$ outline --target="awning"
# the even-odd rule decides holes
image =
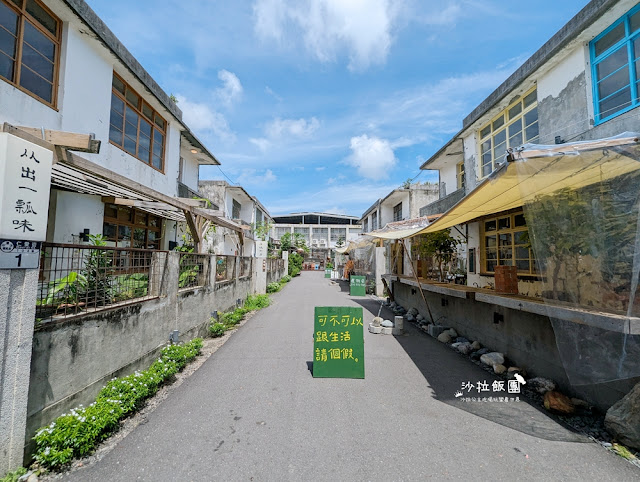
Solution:
[[[384,239],[393,240],[407,238],[415,235],[441,216],[438,214],[428,216],[424,216],[419,218],[407,219],[403,221],[396,221],[392,223],[387,223],[384,228],[378,229],[367,234],[372,237],[379,239]]]
[[[527,144],[520,150],[510,153],[507,161],[470,193],[437,220],[413,235],[439,231],[457,225],[466,223],[478,218],[520,207],[538,197],[551,194],[563,189],[573,190],[618,177],[627,173],[640,169],[640,134],[632,133],[625,133],[612,138],[549,146]]]

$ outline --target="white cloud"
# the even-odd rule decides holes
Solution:
[[[350,146],[352,153],[346,160],[347,163],[357,168],[358,173],[364,178],[376,180],[389,177],[389,171],[395,167],[397,160],[389,141],[375,137],[370,137],[366,134],[358,137],[351,137]]]
[[[216,89],[216,95],[222,103],[229,107],[236,101],[241,98],[243,91],[242,85],[238,77],[233,73],[223,69],[218,72],[218,77],[223,83],[223,87]]]
[[[319,166],[321,167],[316,167],[315,170],[318,171],[324,171],[326,168],[326,166]]]
[[[282,102],[283,102],[283,98],[275,92],[268,86],[265,86],[265,92],[276,99],[277,101]]]
[[[452,3],[454,4],[447,5],[443,10],[436,10],[436,12],[428,14],[424,19],[424,23],[433,26],[448,26],[456,23],[463,13],[460,4]]]
[[[392,42],[391,30],[401,2],[386,0],[303,0],[256,0],[253,7],[256,34],[261,38],[270,39],[283,43],[288,35],[301,35],[307,50],[320,62],[334,62],[339,54],[345,51],[349,58],[349,70],[363,70],[374,64],[384,64]]]
[[[190,128],[196,131],[208,133],[212,133],[219,138],[226,141],[231,141],[235,140],[235,134],[232,132],[224,115],[210,108],[207,104],[203,103],[192,102],[182,95],[178,94],[176,97],[178,101],[178,105],[183,113],[183,120]]]
[[[277,181],[277,177],[271,169],[262,170],[247,168],[248,169],[243,169],[237,177],[238,184],[245,186],[259,186],[265,183],[272,183]]]
[[[262,138],[250,138],[249,141],[256,146],[263,152],[267,151],[271,145],[271,143],[268,139]]]
[[[308,120],[303,118],[297,119],[284,119],[276,118],[265,127],[265,133],[270,138],[275,139],[292,136],[298,138],[305,138],[310,136],[320,127],[320,122],[314,116]]]

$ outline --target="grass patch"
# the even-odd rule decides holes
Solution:
[[[27,469],[23,467],[21,467],[16,470],[12,472],[8,473],[3,477],[0,480],[0,482],[17,482],[19,478],[27,473]]]
[[[79,407],[71,410],[70,414],[63,414],[48,426],[40,429],[34,438],[37,445],[35,459],[42,466],[48,469],[58,470],[68,464],[75,457],[81,457],[92,453],[100,442],[118,429],[120,421],[142,407],[147,399],[156,393],[158,389],[198,355],[202,346],[202,340],[197,338],[183,345],[171,345],[162,349],[161,357],[146,370],[124,377],[111,380],[99,393],[96,401],[87,407]]]
[[[636,459],[636,456],[628,449],[625,446],[615,443],[613,444],[612,445],[612,450],[618,455],[628,460],[632,460]]]

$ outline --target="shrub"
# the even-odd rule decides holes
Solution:
[[[289,275],[285,275],[280,281],[282,283],[287,283],[291,281],[292,279],[293,278]]]
[[[226,330],[226,328],[224,324],[219,322],[215,322],[217,323],[214,323],[209,326],[209,330],[210,336],[214,337],[219,337],[223,336]]]
[[[304,260],[303,256],[297,253],[292,253],[289,255],[288,268],[289,274],[293,277],[299,274],[302,269],[302,265]]]
[[[152,364],[148,370],[110,381],[99,393],[96,401],[87,407],[79,407],[59,417],[48,426],[40,429],[34,438],[37,445],[35,460],[46,468],[57,469],[67,464],[75,457],[87,455],[93,451],[98,443],[118,429],[120,420],[141,407],[146,399],[155,394],[159,387],[179,371],[198,355],[202,346],[202,339],[195,339],[183,345],[173,345],[163,348],[159,359]]]
[[[19,478],[27,473],[27,469],[23,467],[19,468],[13,472],[8,473],[3,477],[0,480],[0,482],[17,482]]]
[[[280,291],[281,287],[280,283],[276,282],[272,282],[268,284],[266,288],[267,293],[275,293],[279,291]]]
[[[271,302],[270,298],[265,294],[260,294],[258,295],[254,295],[248,296],[246,301],[244,307],[252,311],[261,309],[269,306]]]

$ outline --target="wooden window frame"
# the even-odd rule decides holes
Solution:
[[[131,244],[129,248],[153,250],[153,251],[162,250],[162,230],[163,218],[138,209],[126,207],[127,206],[111,205],[117,209],[128,209],[130,212],[130,218],[133,221],[127,221],[113,217],[107,215],[105,210],[105,214],[103,218],[103,225],[108,224],[118,226],[125,226],[131,228]],[[135,229],[145,229],[145,235],[144,248],[137,248],[133,245]],[[158,248],[149,248],[149,231],[155,232],[157,237],[153,244],[158,244]],[[147,221],[145,225],[140,224],[136,224],[136,214],[141,214],[147,216]],[[159,226],[151,226],[149,222],[149,216],[153,216],[157,218],[159,222]],[[118,245],[119,234],[119,229],[116,227],[116,241],[109,239],[110,242],[115,242],[117,247],[123,247]]]
[[[403,203],[401,202],[399,203],[393,207],[393,222],[402,221],[403,216],[402,215],[403,207]],[[399,216],[397,216],[397,215],[399,211]],[[398,212],[397,208],[399,208]]]
[[[633,43],[640,37],[640,27],[632,31],[630,18],[640,11],[640,5],[636,5],[603,31],[589,43],[589,51],[592,77],[591,81],[594,110],[594,125],[598,125],[633,109],[640,105],[640,79],[636,74],[636,63],[640,62],[634,55]],[[608,114],[600,113],[600,98],[598,84],[602,81],[617,74],[624,68],[628,68],[629,81],[628,85],[605,97],[605,99],[613,97],[619,94],[628,87],[630,91],[630,100],[627,106]],[[609,57],[623,48],[627,49],[627,61],[624,67],[618,68],[598,81],[598,66]],[[624,36],[596,56],[596,43],[622,24],[624,25]]]
[[[26,9],[26,4],[27,0],[21,0],[21,7],[16,6],[13,2],[6,0],[0,0],[5,5],[18,14],[18,29],[16,39],[16,48],[13,77],[11,80],[1,76],[0,78],[4,81],[33,98],[57,111],[58,93],[58,83],[60,67],[60,55],[62,40],[62,22],[59,17],[52,12],[47,6],[38,0],[32,0],[36,3],[57,22],[55,35],[41,25],[39,21],[29,14]],[[22,58],[24,39],[25,21],[27,20],[35,28],[53,42],[55,47],[53,75],[52,82],[52,98],[51,102],[47,101],[20,84],[22,69],[23,69]]]
[[[477,220],[480,224],[480,245],[478,249],[480,256],[480,267],[479,274],[483,276],[494,276],[495,272],[487,270],[487,251],[486,240],[487,236],[496,236],[496,266],[504,265],[500,263],[500,248],[498,239],[500,234],[511,234],[511,240],[510,247],[512,264],[509,266],[515,266],[517,260],[524,260],[524,258],[516,258],[516,247],[521,245],[515,244],[515,233],[524,232],[528,232],[528,225],[515,227],[515,216],[524,215],[522,208],[515,210],[500,213]],[[529,255],[528,259],[529,265],[529,271],[519,270],[517,273],[519,277],[539,277],[540,275],[537,271],[532,248],[528,247]],[[499,229],[499,221],[509,217],[509,228]],[[496,221],[496,230],[488,231],[485,230],[486,222]]]
[[[465,187],[465,171],[464,162],[461,162],[456,165],[457,190],[466,188]]]
[[[120,144],[111,139],[111,128],[109,132],[109,143],[121,149],[127,154],[139,160],[153,169],[164,174],[165,170],[166,148],[168,125],[167,120],[162,116],[134,89],[119,75],[114,70],[112,78],[116,78],[124,85],[125,95],[116,89],[112,81],[112,95],[117,96],[120,100],[124,102],[125,107],[123,115],[123,123],[120,130],[122,134],[122,143]],[[136,154],[132,154],[124,148],[126,133],[126,108],[128,105],[138,116],[138,120],[136,130]],[[140,143],[140,120],[141,118],[150,123],[151,127],[150,147],[148,160],[142,159],[138,154]],[[161,158],[162,164],[160,169],[153,165],[153,153],[155,133],[156,128],[160,131],[163,137]],[[135,105],[127,99],[126,93],[130,91],[134,95],[138,97],[137,105]],[[143,112],[145,105],[151,112],[152,119]],[[156,117],[163,122],[164,128],[157,124]],[[110,110],[110,128],[111,126],[111,112],[113,109],[113,101]],[[115,129],[119,127],[114,125]]]
[[[533,86],[516,100],[503,109],[487,123],[483,124],[477,132],[477,143],[478,161],[477,165],[478,179],[484,179],[495,170],[497,162],[501,157],[496,160],[495,153],[495,137],[503,132],[505,133],[505,149],[516,147],[525,143],[539,141],[539,116],[536,116],[536,120],[524,126],[525,115],[532,111],[538,107],[537,94],[537,86]],[[520,131],[522,135],[522,144],[510,145],[509,127],[522,120],[522,128]],[[483,174],[483,154],[482,145],[488,141],[490,142],[491,166],[490,172]],[[526,129],[538,123],[538,134],[530,139],[525,138]],[[536,93],[536,98],[531,104],[525,107],[524,104],[525,99],[534,92]],[[512,117],[509,117],[510,111],[518,106],[520,103],[520,112]],[[499,127],[493,126],[501,117],[503,122]],[[488,134],[481,135],[488,128]]]

